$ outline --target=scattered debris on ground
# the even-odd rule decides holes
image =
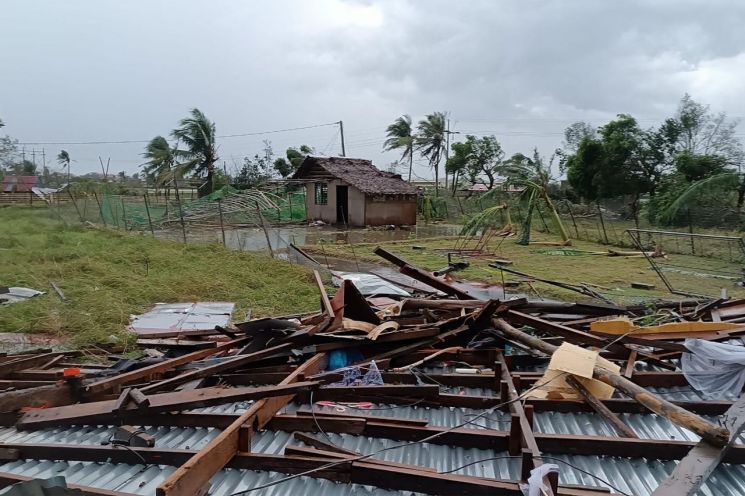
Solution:
[[[223,320],[232,312],[232,303],[160,305],[132,322],[145,357],[133,358],[120,347],[90,347],[72,351],[32,350],[0,356],[0,453],[0,481],[4,487],[48,474],[28,468],[57,459],[55,474],[85,494],[245,494],[285,484],[279,493],[318,494],[330,490],[325,481],[347,483],[350,493],[385,490],[431,494],[668,495],[692,494],[706,483],[723,494],[721,479],[736,479],[744,473],[745,449],[734,442],[745,424],[744,401],[738,398],[745,378],[742,365],[733,373],[725,358],[715,377],[705,366],[745,333],[745,300],[681,300],[622,306],[604,301],[557,302],[523,297],[481,299],[381,248],[376,252],[430,291],[402,290],[395,283],[363,274],[337,273],[338,290],[331,296],[316,272],[320,311],[233,322]],[[677,459],[685,477],[671,464],[667,470],[646,467]],[[100,470],[100,476],[79,476],[82,462],[89,470]],[[706,480],[721,461],[718,478]],[[630,462],[638,476],[629,477]]]

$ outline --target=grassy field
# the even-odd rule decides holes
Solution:
[[[557,247],[537,245],[523,246],[515,244],[515,237],[493,239],[490,248],[494,256],[466,258],[471,263],[470,267],[455,274],[455,278],[501,285],[502,275],[499,270],[488,267],[488,263],[500,257],[513,261],[511,268],[539,277],[578,284],[587,283],[603,287],[594,289],[620,302],[630,301],[642,298],[669,296],[667,290],[644,258],[618,257],[585,254],[571,255],[556,255]],[[381,246],[413,264],[429,270],[434,270],[447,266],[447,250],[453,248],[456,241],[453,237],[379,243],[356,244],[352,247],[339,244],[327,244],[323,246],[305,246],[304,250],[320,255],[326,255],[379,263],[386,263],[372,252],[376,246]],[[734,286],[732,281],[683,273],[671,272],[666,274],[676,289],[702,294],[718,296],[722,287],[727,287],[730,295],[745,297],[745,290]],[[671,254],[666,262],[694,268],[683,272],[703,271],[720,267],[723,262],[716,259],[683,255]],[[576,300],[584,298],[576,293],[540,283],[532,283],[541,296]],[[597,243],[574,240],[572,248],[588,252],[607,252],[609,247]],[[656,290],[640,290],[629,287],[631,281],[655,284]],[[558,241],[556,237],[535,232],[531,241]],[[516,290],[535,295],[529,285],[524,283]],[[505,272],[505,281],[525,279]],[[736,265],[729,268],[736,271]]]
[[[317,307],[318,295],[310,272],[303,267],[274,260],[263,254],[230,251],[217,244],[183,244],[108,229],[64,226],[46,208],[0,207],[0,252],[3,262],[0,266],[0,285],[29,287],[50,293],[24,302],[2,307],[0,311],[0,332],[21,332],[50,333],[61,336],[74,345],[108,341],[113,338],[120,338],[131,314],[141,313],[157,302],[214,301],[233,301],[237,303],[235,316],[240,319],[249,308],[258,316],[306,311]],[[63,303],[51,289],[53,281],[67,297]]]

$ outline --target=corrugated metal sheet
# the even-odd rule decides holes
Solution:
[[[546,461],[559,464],[561,483],[604,487],[602,479],[626,494],[646,496],[673,470],[676,462],[628,458],[555,455],[546,452]],[[0,465],[0,470],[41,478],[64,474],[68,482],[141,494],[153,494],[156,486],[173,472],[174,467],[96,463],[58,462],[29,460],[11,462]],[[449,471],[475,461],[498,457],[503,459],[482,461],[456,472],[463,475],[507,479],[519,478],[520,461],[500,452],[423,444],[414,444],[389,450],[375,456],[388,461],[421,465],[441,471]],[[318,407],[320,411],[332,413],[339,407],[345,408],[345,413],[360,413],[377,416],[428,420],[432,426],[454,427],[472,419],[484,411],[459,408],[436,408],[376,405],[371,409],[355,410],[348,405]],[[110,427],[90,426],[20,432],[13,428],[0,428],[0,442],[31,443],[100,444],[107,441],[112,431]],[[597,414],[538,412],[534,415],[536,432],[616,436]],[[334,495],[360,494],[377,496],[409,494],[302,477],[268,488],[252,492],[251,495],[323,494]],[[146,427],[145,431],[156,438],[156,447],[199,450],[219,433],[218,429],[190,428]],[[621,418],[636,431],[640,437],[656,439],[697,440],[697,436],[656,415],[636,414],[622,414]],[[283,474],[226,469],[214,476],[211,494],[222,496],[284,478]],[[703,496],[745,495],[745,465],[720,465],[699,493]],[[329,433],[329,439],[339,446],[366,454],[406,443],[368,437]],[[293,441],[290,433],[266,431],[253,438],[253,452],[281,454],[287,444]],[[467,427],[506,430],[509,426],[509,415],[496,411],[477,420]],[[700,400],[698,393],[687,388],[657,389],[669,399]],[[241,413],[250,406],[252,402],[241,402],[194,411],[208,413]],[[282,411],[291,413],[303,406],[291,404]],[[465,394],[486,394],[481,390],[464,388]]]

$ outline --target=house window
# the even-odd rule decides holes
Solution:
[[[328,183],[315,183],[315,204],[320,205],[326,205],[328,202]]]

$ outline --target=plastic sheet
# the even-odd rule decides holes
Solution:
[[[526,484],[521,484],[520,488],[524,496],[541,496],[543,490],[548,488],[543,483],[544,476],[551,472],[559,472],[559,467],[554,464],[544,464],[530,471],[530,475]]]
[[[741,346],[707,341],[698,339],[685,339],[685,345],[689,352],[682,354],[681,362],[682,372],[691,386],[710,398],[715,398],[730,395],[739,395],[745,384],[745,347]]]

